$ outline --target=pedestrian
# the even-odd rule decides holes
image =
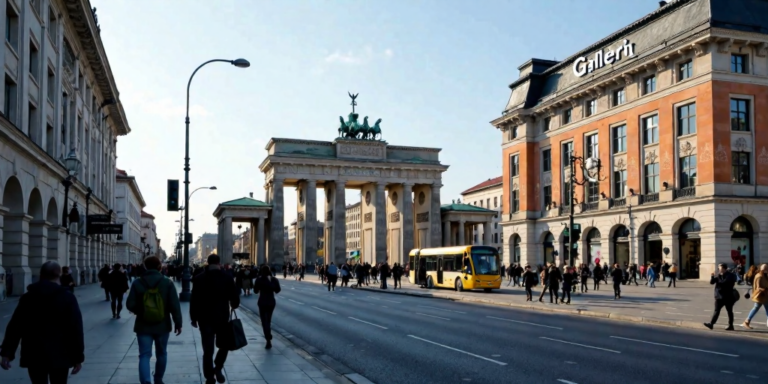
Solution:
[[[728,271],[727,264],[721,263],[719,266],[719,275],[711,274],[710,284],[715,285],[714,289],[715,307],[711,321],[703,324],[708,328],[712,329],[719,317],[722,308],[725,307],[728,315],[728,326],[725,330],[734,330],[733,325],[733,305],[738,299],[738,292],[733,289],[737,281],[737,277],[732,272]]]
[[[525,271],[522,276],[522,281],[525,288],[526,296],[527,297],[526,301],[532,301],[532,288],[536,283],[536,273],[532,271],[530,265],[525,265]]]
[[[328,291],[332,291],[331,290],[335,291],[335,286],[337,281],[338,269],[332,261],[329,266],[326,269],[326,277],[328,289]]]
[[[250,266],[246,266],[239,271],[238,270],[238,275],[241,285],[240,287],[243,291],[245,296],[250,296],[253,285],[251,270]]]
[[[646,284],[648,284],[650,288],[655,288],[656,272],[654,268],[649,268],[648,273],[647,271],[648,281]]]
[[[600,281],[604,280],[603,271],[603,270],[598,263],[593,270],[593,290],[599,290],[600,282]]]
[[[676,287],[676,283],[678,268],[676,263],[672,263],[672,264],[668,271],[670,280],[668,286],[669,287]]]
[[[637,277],[638,269],[636,264],[631,264],[629,268],[629,276],[628,285],[634,282],[636,286],[638,286]]]
[[[570,304],[571,298],[571,290],[573,287],[573,283],[575,279],[573,272],[570,268],[566,268],[565,272],[562,277],[562,283],[563,281],[562,290],[562,297],[560,301],[561,303]],[[566,300],[566,295],[568,299]]]
[[[207,257],[208,269],[194,278],[190,301],[190,313],[191,325],[200,330],[203,352],[203,374],[206,380],[206,384],[225,383],[225,378],[222,372],[228,353],[228,349],[221,347],[222,340],[231,330],[229,323],[231,311],[239,307],[240,303],[239,293],[233,279],[221,269],[220,256],[212,254]],[[215,345],[220,347],[214,359],[213,354]]]
[[[31,384],[66,384],[69,374],[75,375],[81,370],[84,359],[84,337],[82,317],[76,297],[65,287],[60,284],[62,269],[56,261],[46,261],[41,268],[39,281],[28,286],[27,291],[21,297],[6,328],[5,335],[0,351],[0,366],[5,370],[10,369],[18,347],[21,343],[19,366],[27,369]]]
[[[123,270],[121,264],[115,264],[112,269],[107,278],[107,284],[111,299],[111,307],[113,316],[112,319],[121,319],[120,314],[123,308],[123,299],[124,295],[129,289],[127,274]],[[137,272],[137,267],[133,269]]]
[[[623,279],[623,272],[620,267],[618,263],[615,263],[613,270],[611,274],[613,281],[614,295],[614,299],[617,300],[621,298],[621,286]]]
[[[60,285],[68,290],[74,294],[75,282],[73,277],[70,272],[70,268],[67,266],[62,267],[62,274],[60,280]]]
[[[582,293],[587,293],[588,291],[588,279],[590,276],[590,272],[589,267],[587,264],[583,264],[581,269],[580,270],[580,288]]]
[[[304,280],[306,270],[306,266],[302,263],[299,267],[299,279],[297,280],[301,281]]]
[[[392,269],[392,273],[394,284],[394,289],[398,289],[398,285],[402,290],[401,276],[402,278],[403,272],[403,268],[398,264],[400,263],[395,263]]]
[[[106,285],[107,278],[109,274],[110,270],[110,268],[108,264],[104,264],[104,265],[99,271],[97,276],[100,282],[100,285],[102,289],[103,289],[105,293],[106,299],[105,301],[110,301],[110,296],[108,288]]]
[[[256,280],[253,287],[254,293],[259,295],[257,304],[259,309],[259,314],[262,325],[264,336],[266,340],[266,349],[272,349],[272,344],[271,321],[274,310],[276,306],[275,294],[280,292],[281,288],[278,279],[272,277],[268,268],[262,267],[259,273],[260,275]]]
[[[542,286],[542,291],[540,294],[539,298],[539,302],[543,302],[543,297],[549,287],[549,281],[548,277],[549,271],[549,263],[546,263],[546,268],[542,268],[539,264],[539,280]]]
[[[762,264],[757,272],[754,272],[751,267],[747,274],[753,276],[751,300],[755,303],[754,306],[741,326],[748,329],[752,329],[750,323],[761,307],[765,307],[766,316],[768,317],[768,297],[768,264]]]
[[[142,276],[133,281],[126,302],[126,308],[136,315],[133,329],[136,334],[137,343],[139,348],[139,383],[144,384],[162,383],[167,363],[167,346],[171,330],[178,336],[182,330],[182,314],[178,294],[174,283],[159,272],[162,264],[159,258],[152,256],[144,260],[145,271]],[[156,361],[153,376],[150,370],[153,343],[155,350]]]
[[[380,265],[379,272],[381,276],[381,283],[380,288],[383,289],[387,289],[387,278],[389,278],[390,272],[390,268],[387,262],[385,261]]]
[[[559,269],[555,265],[551,265],[547,276],[549,287],[550,299],[550,303],[551,303],[558,304],[558,295],[560,286],[560,282],[563,280],[562,275]]]

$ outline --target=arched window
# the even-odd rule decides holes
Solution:
[[[516,263],[520,263],[521,257],[521,246],[520,248],[521,239],[519,235],[513,235],[513,262]]]
[[[592,240],[599,242],[600,237],[601,239],[601,234],[597,228],[592,228],[594,229],[591,229],[587,236],[587,240],[590,241],[594,241]]]
[[[733,221],[730,228],[732,232],[731,243],[731,259],[742,264],[747,268],[754,265],[753,246],[753,229],[751,223],[744,217],[740,216]]]
[[[680,235],[687,235],[694,232],[700,232],[701,230],[700,224],[696,220],[692,219],[687,219],[681,226],[679,231],[678,231]]]
[[[733,221],[730,228],[731,231],[734,232],[735,237],[737,233],[740,234],[751,234],[753,231],[751,224],[747,219],[742,216],[740,216]]]

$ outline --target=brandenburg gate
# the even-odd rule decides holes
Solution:
[[[440,247],[442,240],[440,191],[442,175],[449,167],[440,163],[438,148],[415,147],[390,145],[381,138],[380,118],[373,126],[369,125],[367,116],[360,123],[355,108],[357,95],[351,95],[352,110],[346,121],[341,116],[337,139],[331,142],[296,139],[272,138],[266,146],[267,156],[259,167],[265,176],[266,202],[272,206],[265,228],[267,239],[265,260],[257,260],[258,263],[280,264],[284,263],[284,209],[284,187],[294,187],[297,194],[297,233],[296,262],[313,264],[317,258],[317,219],[325,221],[324,244],[325,263],[342,263],[347,260],[346,199],[345,190],[359,189],[361,198],[361,260],[372,264],[385,261],[403,263],[412,248]],[[317,214],[317,189],[324,190],[324,212]]]

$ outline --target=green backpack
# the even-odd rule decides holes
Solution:
[[[163,297],[159,290],[159,286],[162,282],[162,278],[153,288],[150,288],[146,281],[142,278],[142,282],[146,289],[145,293],[143,295],[143,311],[142,316],[143,320],[149,323],[159,323],[163,321],[165,317],[165,309]]]

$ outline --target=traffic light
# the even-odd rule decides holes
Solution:
[[[579,241],[581,233],[581,225],[578,223],[574,223],[573,226],[572,230],[570,231],[572,236],[573,236],[573,241],[574,243],[578,241]]]
[[[169,179],[167,186],[167,211],[179,211],[179,203],[178,199],[179,195],[179,180],[173,180]]]

